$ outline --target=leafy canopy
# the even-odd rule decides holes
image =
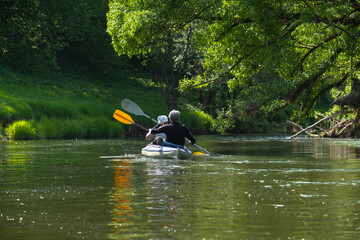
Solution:
[[[298,103],[298,113],[304,115],[308,114],[320,96],[345,84],[351,84],[351,79],[358,79],[360,60],[359,44],[360,4],[355,0],[319,0],[315,1],[299,0],[154,0],[111,0],[109,4],[108,23],[108,31],[111,35],[113,46],[119,54],[126,54],[130,56],[150,53],[155,41],[160,45],[166,43],[161,41],[166,33],[177,33],[186,30],[191,24],[196,23],[193,38],[199,52],[203,53],[202,74],[181,81],[181,88],[210,87],[217,81],[226,81],[230,91],[242,89],[254,94],[249,88],[256,88],[268,97],[256,96],[268,112],[285,107],[292,103]],[[271,80],[258,81],[257,75],[271,76]]]

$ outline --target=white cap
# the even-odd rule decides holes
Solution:
[[[161,116],[158,116],[157,120],[159,121],[157,122],[167,123],[168,121],[168,120],[167,116],[163,115],[159,115]]]

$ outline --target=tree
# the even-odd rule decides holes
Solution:
[[[147,36],[150,29],[143,26],[142,24],[146,25],[146,21],[155,16],[146,9],[152,7],[154,12],[162,12],[165,14],[172,6],[159,6],[158,2],[126,1],[112,1],[109,6],[110,10],[108,16],[108,32],[111,34],[114,48],[120,55],[124,54],[131,57],[136,56],[141,56],[146,59],[144,62],[151,71],[153,82],[164,85],[162,93],[167,103],[169,109],[178,108],[178,102],[177,98],[179,87],[179,80],[197,74],[202,67],[200,63],[202,59],[202,53],[195,48],[193,38],[193,34],[196,22],[189,23],[186,28],[176,31],[173,29],[166,29],[158,36],[151,38],[151,34]],[[149,37],[151,39],[145,40]]]
[[[177,33],[186,30],[193,22],[197,23],[193,36],[199,51],[204,54],[203,73],[181,81],[181,88],[200,88],[211,87],[213,83],[220,81],[226,82],[230,91],[240,89],[251,93],[248,88],[262,90],[269,85],[269,81],[256,81],[256,76],[264,74],[278,80],[272,82],[272,89],[265,89],[267,102],[261,100],[263,96],[253,97],[262,102],[261,108],[271,113],[295,103],[297,107],[293,116],[299,118],[309,116],[320,97],[330,91],[348,88],[350,93],[357,90],[360,61],[359,41],[360,5],[356,0],[319,0],[315,1],[301,0],[195,0],[172,1],[164,0],[132,1],[111,0],[108,18],[108,27],[115,49],[119,52],[130,56],[151,52],[151,45],[155,40],[160,44],[167,44],[163,41],[165,32]],[[270,93],[273,88],[278,94]]]
[[[59,56],[65,52],[71,56],[84,59],[88,62],[95,61],[103,67],[111,61],[104,63],[104,59],[114,59],[115,54],[111,46],[111,40],[109,36],[106,32],[106,14],[108,10],[108,2],[105,0],[63,0],[65,1],[35,0],[22,1],[20,0],[1,0],[0,17],[0,63],[10,66],[14,68],[32,72],[44,72],[59,68]]]

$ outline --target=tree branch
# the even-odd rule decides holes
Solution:
[[[350,73],[346,73],[340,80],[334,83],[329,85],[326,87],[320,90],[317,95],[313,98],[306,108],[306,110],[305,115],[309,113],[311,109],[319,97],[324,94],[328,91],[332,89],[333,88],[338,87],[345,82],[348,77],[349,77]],[[355,67],[357,70],[360,66],[360,60],[355,66]]]
[[[356,0],[349,0],[349,1],[354,9],[359,11],[360,9],[360,3]]]
[[[212,79],[196,84],[192,86],[192,88],[196,87],[209,83],[216,81],[221,77],[225,75],[225,74],[229,74],[232,70],[244,60],[251,56],[252,54],[260,49],[262,49],[273,44],[274,43],[276,43],[279,39],[284,38],[289,35],[300,25],[295,25],[282,34],[281,36],[268,42],[268,43],[263,45],[256,48],[251,52],[243,56],[236,61],[232,66],[222,73],[221,73],[216,77]]]
[[[315,74],[307,79],[306,81],[301,84],[292,92],[288,95],[288,99],[285,103],[269,112],[268,115],[269,115],[274,112],[284,108],[290,104],[291,103],[297,100],[300,95],[305,91],[310,89],[323,74],[327,71],[331,64],[330,63],[335,60],[337,56],[341,53],[343,49],[339,48],[332,56],[327,62],[331,62],[329,63],[328,63]]]
[[[340,112],[333,114],[324,118],[309,126],[304,129],[303,129],[297,133],[289,137],[288,139],[291,139],[310,129],[314,127],[320,123],[324,121],[334,117],[338,115],[343,114],[343,112]]]
[[[338,33],[335,34],[329,37],[320,43],[320,44],[313,47],[301,58],[299,63],[298,64],[293,70],[291,74],[291,76],[294,76],[297,69],[300,68],[302,71],[302,66],[307,57],[317,49],[321,46],[330,41],[336,38],[341,35]]]
[[[320,90],[317,94],[311,101],[307,106],[306,109],[305,115],[307,115],[310,111],[313,106],[320,96],[324,94],[328,91],[335,87],[338,87],[345,82],[349,75],[349,73],[346,73],[340,80],[334,83],[329,85],[326,87]]]
[[[229,33],[232,29],[241,24],[249,23],[254,22],[251,19],[247,18],[243,19],[240,19],[242,20],[235,23],[230,26],[215,39],[215,42],[217,42],[224,36]]]

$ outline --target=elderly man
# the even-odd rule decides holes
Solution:
[[[196,141],[187,127],[179,123],[180,117],[180,112],[176,110],[172,110],[169,114],[169,119],[172,123],[168,125],[164,125],[158,128],[154,129],[149,129],[149,131],[146,136],[146,140],[149,140],[153,139],[155,134],[164,133],[166,134],[166,141],[163,141],[162,144],[164,146],[178,146],[183,147],[185,143],[185,138],[188,138],[190,144],[195,144]]]

